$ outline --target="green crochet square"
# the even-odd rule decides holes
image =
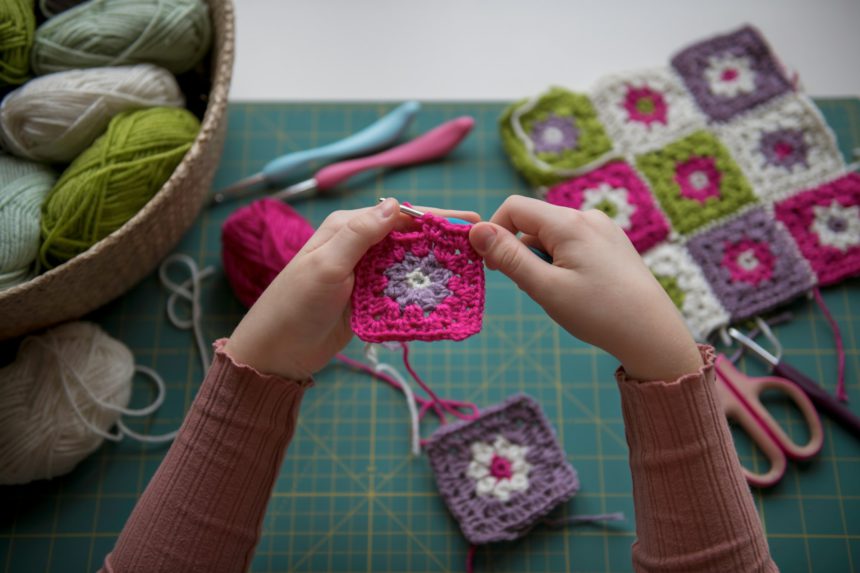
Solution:
[[[674,142],[656,151],[641,155],[636,158],[636,166],[648,179],[656,197],[677,232],[686,235],[708,223],[738,211],[744,206],[756,202],[751,186],[725,147],[711,133],[700,131]]]
[[[613,150],[613,144],[600,121],[592,104],[587,96],[556,87],[549,90],[534,101],[522,100],[508,107],[500,118],[500,131],[505,150],[516,168],[530,184],[537,186],[554,184],[567,179],[578,170],[602,159]]]

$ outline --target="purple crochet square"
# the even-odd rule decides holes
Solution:
[[[713,121],[723,122],[793,89],[791,82],[785,75],[779,62],[758,30],[750,26],[745,26],[739,30],[694,44],[673,57],[672,65],[681,77],[702,111]]]
[[[630,165],[624,162],[613,162],[554,186],[547,193],[546,198],[547,202],[580,210],[597,209],[603,211],[623,229],[639,252],[644,252],[665,239],[669,233],[669,224],[657,208],[646,184]]]
[[[787,231],[762,208],[755,208],[693,238],[687,245],[689,251],[704,273],[718,299],[730,313],[732,320],[747,318],[772,308],[810,290],[815,284],[815,278],[807,262],[800,254],[796,245]]]
[[[836,283],[847,277],[860,274],[860,174],[850,173],[837,179],[789,198],[775,205],[775,215],[791,233],[803,254],[810,263],[817,275],[819,283],[824,286]]]
[[[482,411],[478,419],[444,426],[435,432],[425,447],[441,495],[469,542],[475,544],[514,540],[524,535],[543,517],[561,503],[573,496],[580,487],[577,473],[567,460],[548,421],[535,401],[528,396],[518,395]]]

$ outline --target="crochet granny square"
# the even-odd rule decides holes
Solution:
[[[824,180],[836,177],[842,173],[844,165],[834,134],[826,124],[821,114],[810,101],[793,93],[780,98],[717,129],[718,135],[748,177],[757,195],[764,200],[778,200]]]
[[[547,192],[546,200],[551,203],[582,210],[595,209],[601,210],[616,222],[628,235],[637,250],[644,251],[664,240],[670,231],[665,217],[656,207],[648,187],[630,165],[623,162],[612,162],[587,174],[556,185]]]
[[[500,404],[483,410],[477,419],[443,426],[430,437],[426,450],[441,495],[470,543],[479,544],[516,539],[524,535],[551,510],[574,495],[579,488],[577,473],[567,460],[548,421],[535,400],[520,394]]]
[[[549,184],[576,173],[581,169],[596,162],[612,152],[612,144],[603,127],[589,98],[562,88],[552,88],[543,94],[512,106],[501,120],[503,143],[511,159],[521,171],[524,177],[534,184]]]
[[[860,176],[848,172],[834,134],[813,102],[788,80],[774,52],[756,29],[749,26],[696,43],[680,51],[666,68],[616,74],[599,81],[589,94],[576,94],[556,88],[540,97],[511,105],[501,118],[501,132],[513,164],[548,202],[577,209],[600,209],[620,225],[684,316],[693,335],[702,342],[717,328],[775,307],[818,285],[832,284],[860,272]],[[560,102],[576,101],[579,110],[589,109],[582,100],[588,98],[607,139],[579,161],[550,163],[524,152],[522,120],[535,108],[553,116],[552,129],[535,131],[533,136],[563,142],[561,123],[570,120],[575,126],[587,116]]]
[[[850,173],[843,177],[799,194],[775,205],[776,218],[784,224],[817,275],[819,284],[829,285],[860,272],[860,174]]]
[[[367,342],[408,341],[416,340],[429,341],[445,339],[461,340],[481,331],[485,292],[483,262],[468,240],[469,226],[453,223],[427,213],[418,220],[419,229],[411,232],[393,232],[369,250],[356,268],[352,300],[352,328],[358,337]]]
[[[658,147],[676,138],[678,134],[689,133],[705,128],[708,120],[698,110],[690,95],[675,74],[662,68],[644,71],[608,76],[599,81],[592,92],[592,98],[598,114],[619,151],[626,152],[633,150],[638,151]]]
[[[790,299],[811,289],[815,283],[815,278],[807,262],[802,258],[789,234],[761,208],[756,208],[695,237],[686,244],[693,258],[703,270],[718,298],[735,319],[746,318],[772,308],[776,302]]]
[[[744,175],[725,148],[710,132],[701,131],[674,142],[659,150],[638,156],[636,160],[637,166],[650,182],[653,191],[675,230],[682,234],[690,234],[707,223],[735,212],[756,200],[751,188]]]
[[[793,89],[781,66],[760,33],[754,27],[746,26],[732,33],[715,37],[692,45],[679,53],[672,59],[671,65],[680,76],[699,107],[714,122],[724,122]]]

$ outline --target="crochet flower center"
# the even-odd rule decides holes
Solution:
[[[402,309],[410,305],[417,305],[425,312],[430,312],[452,294],[446,285],[454,274],[439,263],[432,252],[422,257],[407,251],[402,261],[394,263],[384,273],[388,280],[384,294],[399,304]]]
[[[494,455],[490,465],[490,474],[497,479],[508,479],[513,476],[511,460],[498,455]]]
[[[481,497],[492,496],[501,501],[508,501],[514,492],[526,492],[529,488],[528,475],[532,467],[526,460],[527,447],[514,444],[499,434],[492,444],[478,441],[471,444],[472,459],[467,469],[467,476],[475,482],[475,492]]]
[[[814,219],[810,228],[811,232],[818,236],[819,242],[823,245],[845,251],[860,244],[860,206],[855,205],[846,207],[834,199],[829,206],[817,205],[813,207]]]
[[[531,136],[536,153],[560,153],[566,150],[576,148],[579,132],[571,118],[565,118],[550,114],[548,118],[533,125]]]

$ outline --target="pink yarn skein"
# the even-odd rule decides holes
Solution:
[[[285,203],[272,199],[261,199],[237,210],[228,217],[222,228],[222,257],[225,273],[237,297],[243,305],[249,308],[314,233],[314,228],[305,218]]]

